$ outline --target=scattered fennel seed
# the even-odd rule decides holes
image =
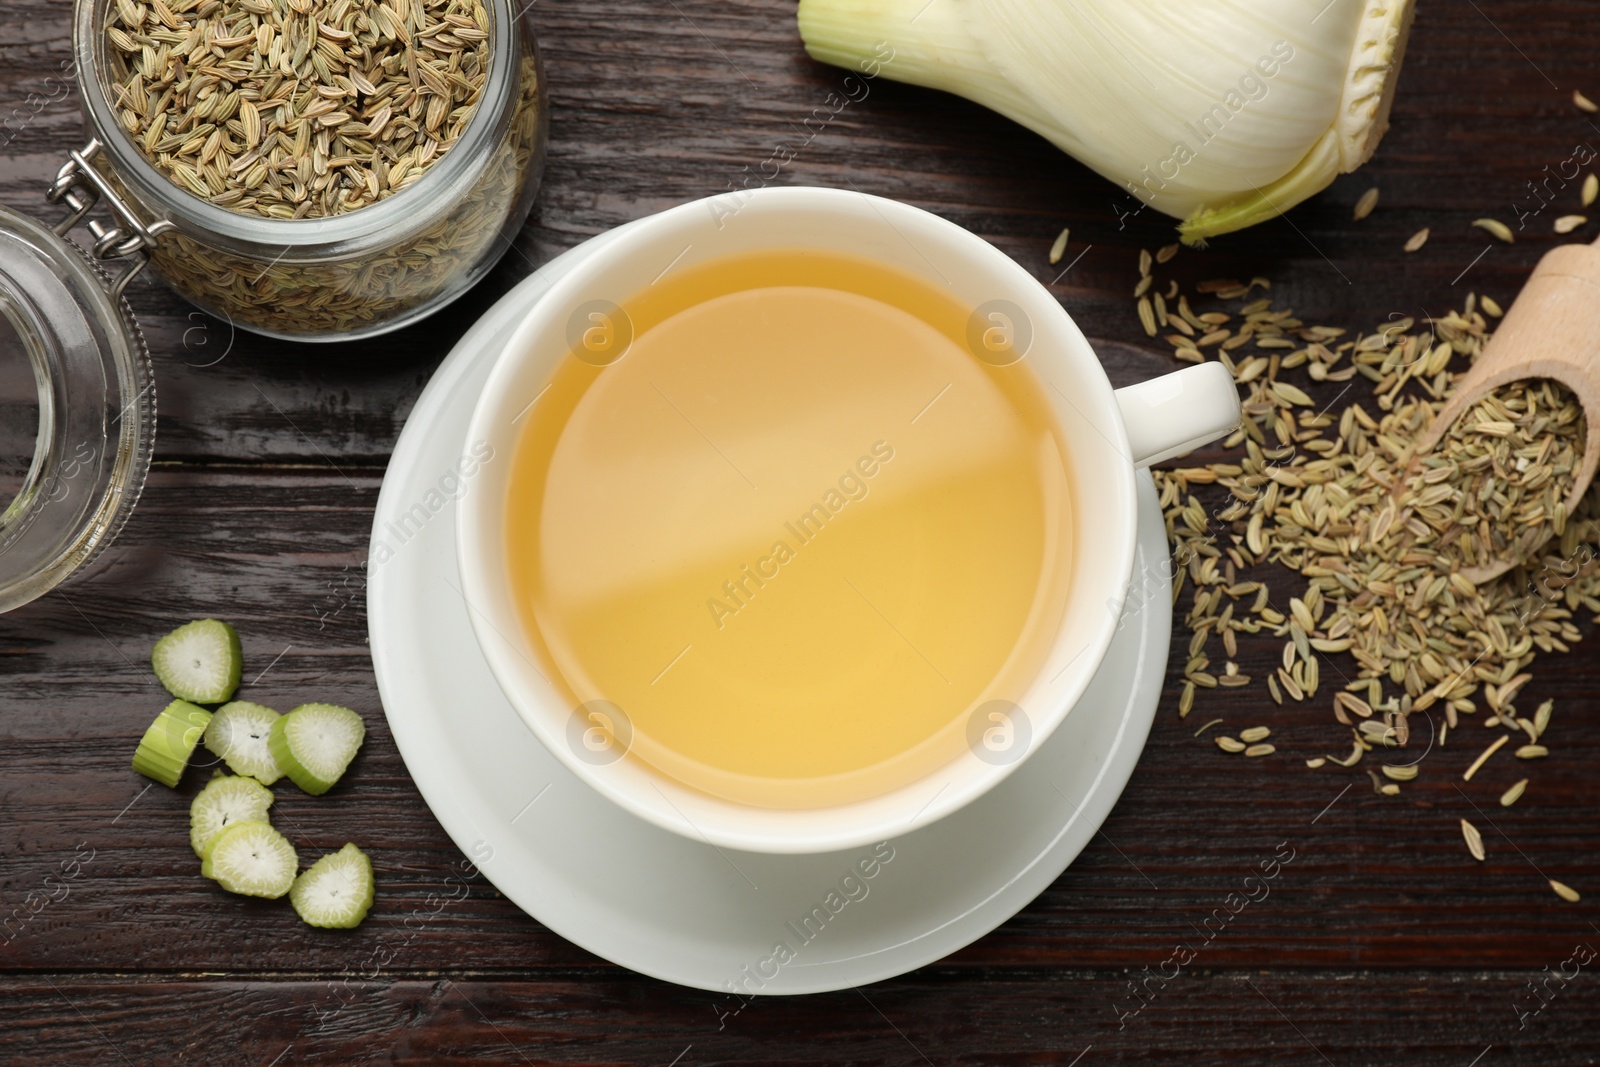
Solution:
[[[1052,244],[1049,253],[1048,262],[1052,265],[1057,264],[1063,257],[1068,244],[1070,233],[1069,228],[1063,228]]]
[[[1470,781],[1474,775],[1495,752],[1508,743],[1510,739],[1509,735],[1502,735],[1489,745],[1468,768],[1463,774],[1462,781]]]
[[[1316,700],[1322,675],[1334,670],[1340,681],[1329,702],[1350,754],[1306,759],[1308,769],[1358,766],[1370,752],[1378,769],[1398,750],[1483,724],[1500,727],[1488,752],[1469,753],[1468,781],[1511,737],[1540,748],[1541,713],[1519,708],[1537,656],[1572,650],[1588,617],[1600,621],[1600,561],[1577,546],[1600,544],[1600,485],[1568,512],[1569,487],[1585,445],[1586,424],[1577,398],[1555,382],[1533,381],[1503,388],[1469,411],[1414,468],[1408,445],[1434,420],[1487,343],[1503,308],[1492,299],[1469,293],[1460,308],[1428,318],[1392,318],[1365,332],[1308,322],[1273,300],[1270,279],[1218,279],[1187,289],[1162,274],[1158,260],[1140,257],[1146,297],[1165,297],[1159,333],[1181,362],[1221,362],[1241,388],[1244,422],[1203,464],[1153,470],[1175,559],[1173,605],[1189,634],[1183,711],[1239,673],[1224,668],[1277,642],[1282,662],[1254,672],[1275,703]],[[1518,555],[1527,565],[1477,585],[1460,573],[1490,555]],[[1374,792],[1393,796],[1400,782],[1373,769]],[[1253,743],[1234,736],[1218,746],[1233,753]],[[1541,602],[1529,590],[1558,574]]]
[[[1482,229],[1504,243],[1514,243],[1514,237],[1511,230],[1501,221],[1491,218],[1479,218],[1472,223],[1473,226]]]
[[[1378,203],[1380,192],[1377,186],[1370,188],[1360,197],[1355,206],[1352,213],[1353,220],[1359,221],[1364,219],[1370,215]]]

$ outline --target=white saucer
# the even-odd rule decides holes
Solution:
[[[832,991],[890,978],[937,960],[987,934],[1034,899],[1083,849],[1108,814],[1136,765],[1159,699],[1171,631],[1168,549],[1153,481],[1139,475],[1140,522],[1135,588],[1105,662],[1079,705],[1024,766],[977,802],[941,821],[881,846],[876,862],[871,848],[810,857],[727,852],[649,825],[616,807],[577,779],[543,748],[502,695],[474,640],[455,562],[455,499],[474,490],[470,476],[455,484],[467,427],[483,382],[516,321],[560,274],[610,236],[604,235],[566,253],[514,288],[471,328],[436,372],[407,421],[385,476],[376,514],[368,593],[370,644],[385,713],[405,763],[444,830],[505,896],[555,932],[618,965],[685,986],[766,995]]]

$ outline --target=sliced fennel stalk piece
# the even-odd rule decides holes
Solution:
[[[1369,159],[1387,124],[1414,0],[1334,0],[1325,7],[1305,0],[1259,0],[1247,8],[1224,0],[799,0],[798,21],[808,52],[819,60],[962,95],[1032,129],[1151,207],[1184,221],[1179,230],[1190,243],[1265,221],[1299,203]]]

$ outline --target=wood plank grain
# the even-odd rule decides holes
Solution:
[[[191,310],[152,279],[137,281],[132,294],[160,368],[163,459],[310,460],[320,452],[380,462],[425,378],[468,322],[534,267],[586,237],[676,203],[752,183],[829,185],[902,198],[973,228],[1049,283],[1089,334],[1115,340],[1142,341],[1129,301],[1138,250],[1172,241],[1171,220],[1147,211],[1126,220],[1127,195],[1021,128],[956,97],[877,80],[868,96],[802,139],[796,128],[839,87],[845,72],[809,61],[800,50],[789,0],[659,5],[636,0],[607,6],[598,31],[593,0],[547,0],[532,10],[542,36],[553,108],[548,172],[535,213],[493,275],[449,311],[397,335],[333,348],[261,340]],[[1178,277],[1268,274],[1287,303],[1324,321],[1371,329],[1394,313],[1442,312],[1476,288],[1507,302],[1541,252],[1553,244],[1552,218],[1577,207],[1575,182],[1531,220],[1516,246],[1492,245],[1469,222],[1488,213],[1512,221],[1546,166],[1558,168],[1580,141],[1600,145],[1600,136],[1567,97],[1590,73],[1582,50],[1564,47],[1559,33],[1513,32],[1514,45],[1494,28],[1579,25],[1586,16],[1580,3],[1533,1],[1496,6],[1493,25],[1473,7],[1422,7],[1390,131],[1373,163],[1290,215],[1179,258]],[[0,203],[48,215],[41,188],[82,135],[75,97],[54,80],[69,54],[67,5],[0,4],[0,24],[19,28],[0,48]],[[1044,261],[1048,245],[1062,225],[1070,225],[1084,258],[1065,274]],[[1377,213],[1352,223],[1349,207],[1373,183],[1385,192]],[[1424,224],[1434,233],[1423,252],[1405,257],[1399,246]],[[764,164],[782,144],[795,156],[771,178]]]
[[[240,471],[158,468],[129,528],[90,579],[0,619],[0,669],[4,669],[8,771],[1,783],[0,900],[13,901],[38,888],[81,843],[97,852],[83,887],[10,944],[7,967],[231,969],[242,959],[272,970],[343,967],[351,951],[393,930],[447,875],[457,855],[411,784],[383,720],[365,644],[364,557],[377,471]],[[1036,904],[953,962],[963,966],[1057,962],[1135,966],[1159,962],[1177,939],[1190,936],[1283,840],[1298,853],[1268,902],[1251,908],[1205,949],[1208,966],[1245,965],[1287,956],[1306,964],[1408,967],[1416,964],[1538,966],[1586,929],[1587,906],[1565,906],[1547,887],[1540,871],[1586,890],[1600,885],[1594,842],[1600,807],[1590,770],[1600,756],[1600,722],[1582,712],[1600,702],[1600,672],[1583,652],[1549,660],[1525,698],[1559,697],[1550,758],[1535,767],[1504,757],[1458,792],[1458,775],[1479,749],[1466,730],[1427,758],[1423,775],[1399,799],[1376,796],[1363,769],[1306,771],[1302,760],[1348,744],[1321,704],[1278,709],[1258,688],[1202,695],[1187,723],[1175,718],[1176,664],[1152,736],[1124,798],[1087,852]],[[380,872],[381,902],[364,930],[331,940],[306,929],[285,909],[230,897],[199,877],[185,835],[188,801],[210,770],[194,769],[176,795],[158,787],[146,794],[126,763],[142,729],[166,700],[146,665],[151,640],[180,621],[209,614],[225,614],[242,631],[249,697],[282,709],[313,698],[346,704],[365,713],[371,733],[347,784],[320,800],[280,784],[274,815],[313,856],[353,838],[372,850]],[[596,961],[529,921],[485,884],[406,949],[415,966],[493,968],[536,960],[591,967]],[[1214,716],[1273,725],[1279,754],[1265,761],[1227,758],[1193,729]],[[1476,822],[1488,838],[1489,862],[1473,862],[1459,838],[1461,816]],[[1242,670],[1260,673],[1279,656],[1276,641],[1244,642]],[[1535,779],[1526,799],[1508,811],[1494,803],[1501,789],[1525,772]]]
[[[570,1064],[871,1065],[1184,1064],[1274,1063],[1388,1065],[1401,1055],[1411,1067],[1463,1067],[1470,1063],[1571,1067],[1594,1062],[1583,1035],[1600,1005],[1592,974],[1569,961],[1567,983],[1552,979],[1540,1002],[1528,986],[1547,980],[1543,971],[1459,973],[1267,970],[1245,974],[1178,973],[1163,983],[1152,980],[1141,1010],[1127,987],[1142,976],[1071,968],[1044,975],[930,969],[896,982],[808,998],[737,998],[663,986],[635,976],[536,975],[509,977],[380,975],[376,981],[324,982],[286,976],[263,980],[196,976],[91,978],[49,973],[0,980],[9,1034],[39,1067],[93,1063],[348,1063],[437,1067],[468,1064]],[[1572,958],[1570,945],[1551,969]]]
[[[1142,335],[1130,305],[1138,252],[1172,240],[1171,220],[1128,211],[1125,195],[1028,132],[958,98],[880,81],[814,135],[796,132],[844,78],[800,51],[790,0],[543,0],[536,6],[553,106],[549,163],[539,204],[496,271],[451,309],[389,338],[332,347],[267,342],[194,312],[150,278],[130,292],[157,360],[161,414],[156,471],[128,530],[83,582],[0,619],[0,1004],[0,1061],[42,1064],[344,1060],[369,1063],[566,1062],[1011,1063],[1129,1062],[1479,1063],[1592,1063],[1596,1006],[1588,967],[1522,1027],[1538,983],[1596,934],[1600,674],[1591,624],[1575,654],[1540,659],[1524,700],[1558,698],[1553,750],[1521,804],[1501,811],[1493,799],[1523,768],[1503,760],[1457,790],[1477,746],[1463,729],[1399,799],[1375,796],[1364,773],[1302,768],[1341,738],[1322,706],[1276,707],[1257,689],[1201,700],[1186,723],[1175,718],[1175,670],[1142,762],[1114,814],[1076,864],[1015,920],[937,966],[861,994],[754,1002],[716,1028],[731,1003],[626,974],[551,934],[479,880],[413,936],[405,922],[438,895],[460,858],[411,783],[381,716],[366,646],[363,559],[380,477],[407,414],[438,361],[478,314],[538,265],[593,234],[676,203],[756,182],[829,185],[900,198],[971,227],[1048,284],[1095,342],[1118,385],[1173,366]],[[1270,275],[1274,296],[1311,320],[1369,329],[1395,316],[1443,312],[1477,290],[1507,303],[1578,199],[1572,181],[1504,247],[1468,225],[1481,214],[1515,223],[1536,205],[1527,187],[1600,135],[1568,97],[1592,78],[1592,10],[1577,0],[1517,0],[1496,5],[1421,4],[1391,131],[1372,164],[1282,219],[1177,257],[1171,278]],[[230,897],[199,878],[186,838],[188,802],[207,771],[193,770],[177,793],[146,785],[126,767],[134,742],[163,699],[143,664],[152,639],[180,621],[214,613],[239,623],[257,696],[281,707],[315,696],[361,709],[372,732],[347,784],[318,800],[281,785],[275,815],[309,854],[358,839],[378,861],[380,896],[371,920],[350,934],[308,930],[284,907]],[[0,204],[50,217],[40,191],[83,132],[75,99],[58,77],[69,54],[69,5],[5,0],[0,3]],[[1279,754],[1265,761],[1227,760],[1192,730],[1211,717],[1272,724]],[[1204,937],[1251,868],[1286,840],[1297,852],[1270,895]],[[1462,816],[1484,828],[1489,860],[1471,861],[1456,829]],[[1278,655],[1271,641],[1242,642],[1240,667],[1257,674]],[[1050,267],[1045,250],[1065,224],[1082,259]],[[1356,224],[1349,208],[1374,183],[1383,189],[1378,212]],[[1197,951],[1179,979],[1155,981],[1180,944]],[[1566,906],[1547,889],[1545,875],[1579,886],[1585,901]],[[376,981],[343,978],[383,953],[393,954]],[[1422,225],[1434,235],[1414,256],[1398,249]],[[1128,982],[1145,982],[1147,1006],[1117,1029],[1136,1001]],[[762,165],[782,145],[795,156],[772,177]]]

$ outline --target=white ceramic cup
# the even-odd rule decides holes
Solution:
[[[505,695],[540,741],[580,779],[631,813],[671,831],[724,848],[773,853],[817,853],[851,848],[901,835],[956,811],[997,784],[1043,743],[1074,707],[1104,658],[1129,591],[1135,546],[1136,502],[1135,470],[1222,436],[1239,425],[1240,407],[1232,377],[1219,363],[1200,364],[1114,392],[1092,349],[1055,297],[1016,263],[977,236],[933,214],[890,200],[823,188],[770,188],[694,201],[628,225],[557,281],[528,312],[493,368],[471,422],[468,445],[509,459],[484,465],[458,510],[458,558],[462,586],[479,644]],[[627,753],[628,731],[591,704],[575,710],[536,666],[504,574],[506,513],[513,454],[523,418],[562,361],[572,358],[573,321],[606,323],[603,309],[621,304],[670,269],[742,252],[809,247],[870,257],[918,274],[978,310],[979,333],[1010,362],[1019,351],[1052,403],[1074,491],[1074,558],[1065,617],[1042,670],[1006,719],[977,724],[983,741],[924,779],[870,799],[825,808],[779,809],[748,806],[703,793],[659,773]]]

